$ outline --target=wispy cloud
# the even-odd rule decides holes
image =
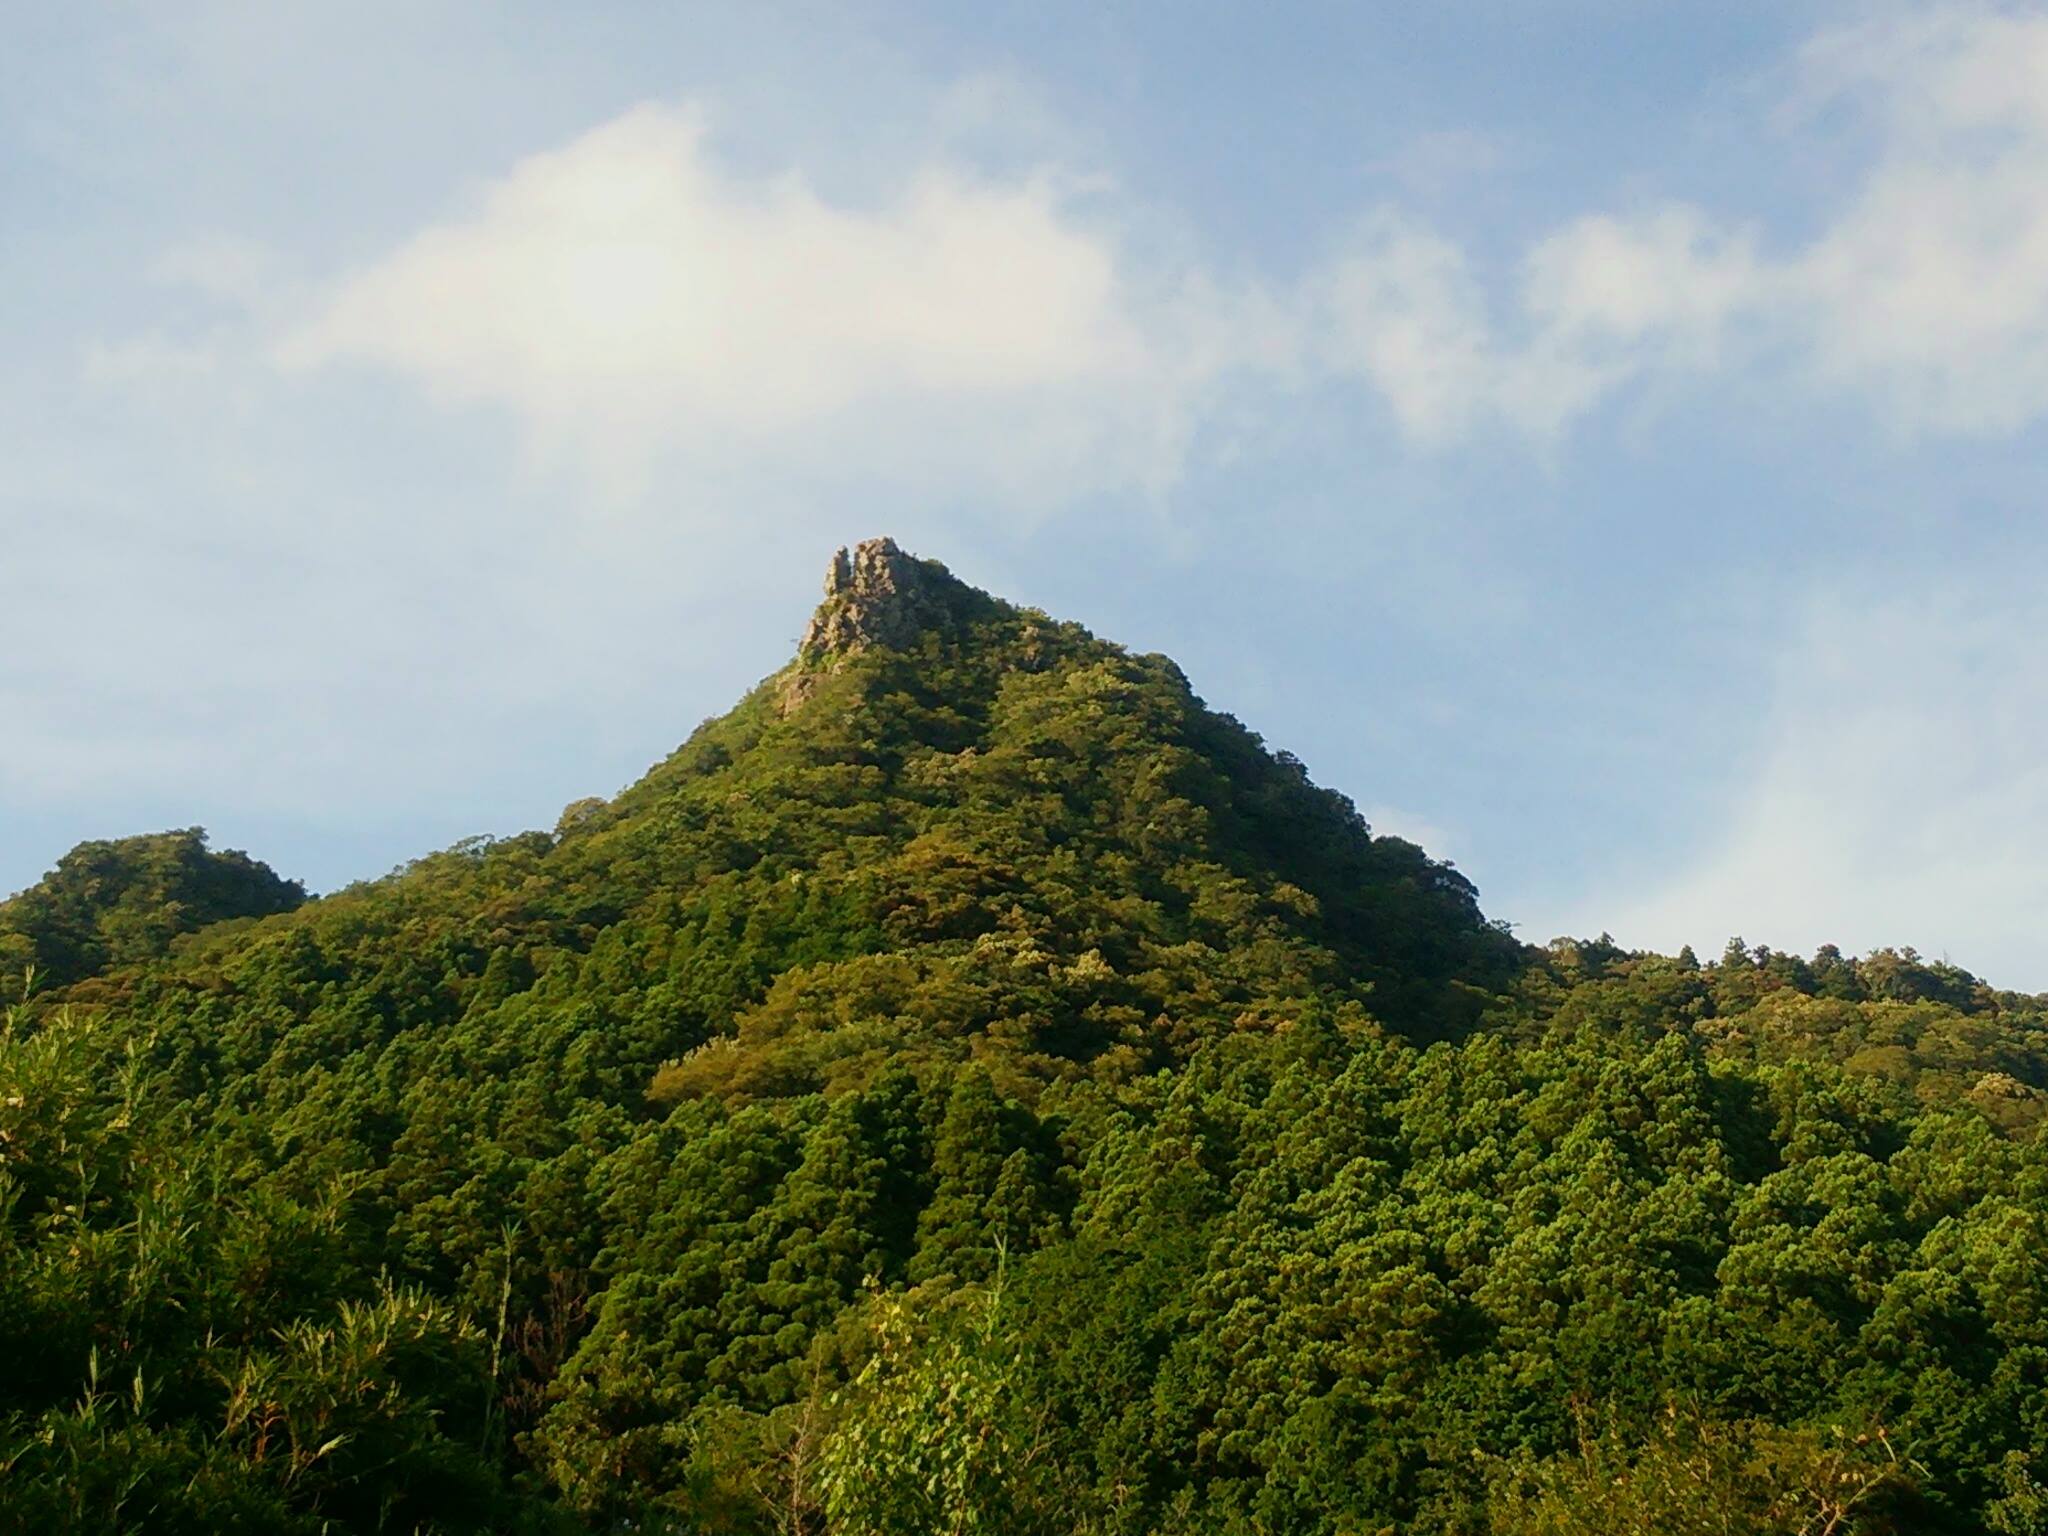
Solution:
[[[1518,158],[1510,146],[1498,137],[1470,127],[1430,131],[1416,136],[1392,152],[1368,164],[1367,169],[1390,177],[1413,197],[1432,198],[1499,174]]]
[[[1835,587],[1810,601],[1794,642],[1766,683],[1771,703],[1739,753],[1746,761],[1723,808],[1701,827],[1695,855],[1631,892],[1609,890],[1571,926],[1610,929],[1625,942],[1672,950],[1685,943],[1717,949],[1732,934],[1802,952],[1831,941],[1853,951],[1910,940],[2006,985],[2048,986],[2040,935],[2048,929],[2048,867],[2041,841],[2048,824],[2048,644],[2035,621],[2033,596],[2005,584],[1904,595],[1867,586]]]
[[[1812,43],[1804,54],[1809,99],[1836,101],[1868,117],[1883,150],[1849,202],[1814,243],[1787,264],[1792,300],[1813,315],[1812,376],[1823,385],[1868,395],[1908,430],[1973,434],[2007,433],[2048,414],[2048,17],[1957,9],[1831,34]]]
[[[1368,251],[1356,267],[1370,323],[1350,327],[1352,363],[1381,384],[1402,423],[1426,442],[1500,422],[1537,438],[1557,435],[1602,399],[1646,378],[1729,373],[1782,392],[1860,398],[1905,432],[1997,436],[2048,416],[2048,17],[1958,10],[1889,20],[1814,38],[1799,58],[1794,119],[1829,104],[1856,118],[1873,146],[1865,168],[1808,241],[1773,253],[1741,218],[1682,203],[1577,217],[1535,243],[1491,315],[1460,251],[1441,237],[1414,227]]]

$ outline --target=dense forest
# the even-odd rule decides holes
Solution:
[[[2048,1000],[2011,994],[1911,952],[1654,956],[1592,939],[1532,947],[1485,918],[1470,884],[1199,700],[1175,665],[991,598],[881,540],[837,560],[799,656],[620,795],[571,805],[552,831],[471,841],[322,898],[191,830],[81,846],[0,915],[0,1530],[30,1532],[590,1532],[1273,1536],[2048,1532]]]

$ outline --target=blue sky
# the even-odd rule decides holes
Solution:
[[[10,16],[0,67],[0,367],[0,890],[29,884],[77,839],[195,823],[325,890],[469,834],[550,825],[565,801],[619,787],[789,656],[834,545],[885,531],[979,584],[1180,660],[1200,691],[1356,799],[1371,820],[1455,860],[1526,938],[1607,930],[1628,944],[1918,945],[2008,985],[2048,989],[2048,525],[2048,9],[1784,5],[1452,4],[548,7],[421,4],[51,6]]]

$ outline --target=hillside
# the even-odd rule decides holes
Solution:
[[[0,971],[21,974],[32,969],[46,986],[64,986],[109,969],[165,957],[176,937],[218,924],[290,911],[306,899],[303,887],[238,851],[216,853],[207,848],[204,831],[196,828],[104,842],[86,842],[72,849],[38,885],[0,904]]]
[[[1484,917],[1472,886],[1200,700],[1176,666],[991,597],[881,539],[836,556],[798,656],[622,793],[569,806],[553,831],[471,841],[319,900],[194,831],[82,847],[0,911],[0,956],[17,976],[0,1068],[0,1529],[119,1531],[1483,1532],[2048,1530],[2048,1054],[2041,1005],[1905,951],[1806,959],[1733,945],[1711,965],[1578,940],[1532,949]]]

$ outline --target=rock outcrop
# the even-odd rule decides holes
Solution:
[[[825,599],[808,624],[800,650],[806,661],[833,654],[850,654],[869,647],[906,648],[925,630],[946,618],[945,589],[957,585],[944,568],[908,555],[890,537],[863,541],[850,552],[842,547],[834,556],[824,585]]]
[[[825,576],[824,599],[805,628],[797,659],[784,678],[779,691],[780,708],[785,717],[803,706],[839,661],[867,649],[909,649],[924,631],[948,623],[961,596],[973,595],[940,564],[910,555],[886,536],[836,551]]]

